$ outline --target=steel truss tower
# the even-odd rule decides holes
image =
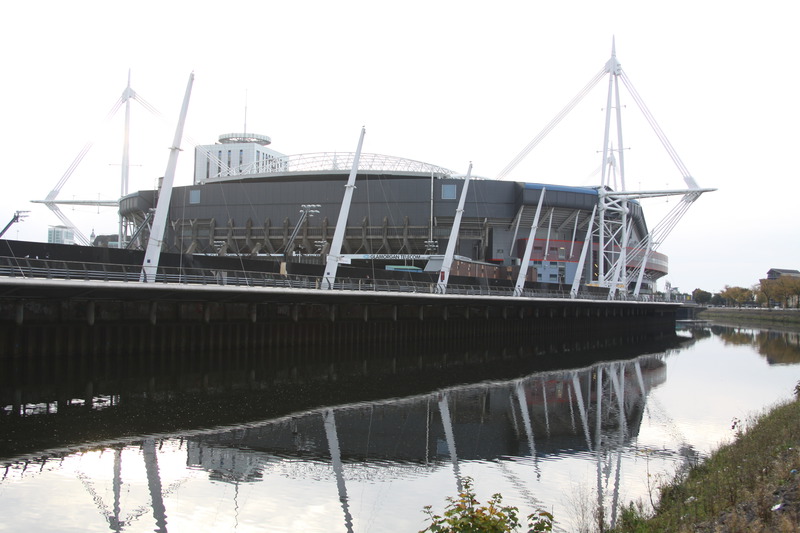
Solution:
[[[622,68],[616,57],[615,43],[612,39],[612,53],[605,65],[567,105],[501,172],[495,179],[504,179],[604,77],[608,76],[605,128],[602,156],[602,176],[599,188],[594,231],[586,243],[597,243],[597,279],[584,280],[585,284],[608,288],[608,299],[624,299],[631,295],[638,298],[648,260],[694,202],[702,193],[716,190],[700,188],[655,120]],[[621,106],[619,85],[620,79],[680,172],[688,188],[679,190],[663,190],[630,192],[626,190],[623,145]],[[634,241],[636,234],[632,231],[630,213],[630,200],[661,196],[681,196],[681,200],[647,235]],[[573,297],[584,273],[582,257],[573,282]],[[614,148],[612,133],[616,137],[617,149]]]

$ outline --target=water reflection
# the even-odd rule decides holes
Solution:
[[[159,469],[161,444],[177,439],[187,471],[204,472],[209,482],[234,484],[260,483],[279,471],[295,480],[327,478],[326,468],[333,472],[345,531],[354,531],[346,480],[363,476],[366,469],[373,476],[409,477],[451,466],[453,493],[461,488],[460,463],[475,461],[499,462],[508,458],[531,458],[537,475],[541,475],[537,465],[540,457],[597,452],[598,489],[602,489],[600,473],[608,453],[636,436],[642,419],[645,395],[667,378],[663,352],[629,361],[608,362],[581,369],[543,372],[515,380],[447,388],[437,392],[398,399],[325,408],[250,424],[180,436],[149,437],[141,441],[89,444],[86,450],[103,450],[114,455],[113,466],[100,477],[110,477],[112,503],[103,502],[91,479],[84,476],[84,489],[95,500],[111,531],[122,531],[145,515],[142,505],[122,515],[121,494],[129,484],[122,478],[122,450],[133,447],[141,450],[134,466],[144,470],[155,531],[167,531],[168,506],[163,499],[167,491]],[[54,464],[76,460],[76,454],[66,451],[6,466],[4,481],[15,469],[20,479],[28,471],[45,471]],[[619,460],[612,488],[615,509],[619,492]]]
[[[800,363],[800,331],[786,331],[722,325],[712,325],[702,324],[698,326],[684,328],[686,331],[690,331],[693,338],[697,339],[713,335],[718,336],[725,344],[735,346],[751,346],[760,354],[766,358],[769,364],[795,364]]]
[[[418,357],[349,365],[355,376],[325,362],[324,378],[291,379],[292,371],[261,376],[250,371],[236,376],[181,379],[183,391],[158,387],[161,377],[153,380],[144,392],[119,389],[109,396],[92,396],[84,403],[7,406],[2,422],[6,461],[0,485],[1,503],[9,530],[46,531],[225,530],[250,531],[415,531],[422,528],[422,506],[441,503],[461,488],[462,475],[474,476],[479,490],[502,493],[509,504],[518,505],[525,514],[538,505],[553,509],[564,528],[577,529],[569,516],[573,511],[561,502],[574,476],[581,475],[593,497],[591,505],[607,525],[615,522],[620,506],[639,495],[645,468],[694,462],[705,445],[681,434],[683,422],[667,400],[670,385],[686,393],[680,364],[691,362],[696,373],[721,350],[744,347],[767,358],[771,368],[782,353],[780,365],[798,362],[798,335],[713,326],[687,329],[680,348],[671,341],[658,347],[619,345],[616,353],[636,356],[587,364],[576,356],[574,369],[540,354],[534,358],[523,350],[509,350],[478,356],[473,352],[440,356],[438,368],[419,366]],[[445,384],[447,375],[479,381],[492,367],[499,378],[465,385]],[[511,379],[502,375],[524,367],[533,359],[544,369]],[[741,384],[718,368],[715,375],[702,378],[740,388]],[[33,438],[30,433],[57,432],[56,436]],[[41,515],[60,517],[54,524],[40,519]],[[318,406],[297,409],[313,401],[305,398],[313,395]],[[298,370],[295,375],[318,375],[315,371]],[[676,439],[652,436],[672,431]]]
[[[0,418],[5,430],[16,433],[15,439],[0,438],[0,459],[76,442],[97,441],[144,434],[165,433],[261,420],[314,408],[423,393],[462,383],[507,379],[553,368],[581,368],[594,361],[635,357],[642,353],[661,351],[680,342],[674,337],[632,335],[555,343],[545,338],[527,346],[453,346],[452,350],[406,353],[394,350],[358,351],[343,349],[234,354],[222,350],[217,356],[175,357],[169,353],[148,353],[116,357],[82,353],[70,358],[52,357],[13,359],[6,362],[11,371],[0,374],[0,403],[6,416]]]
[[[345,478],[346,464],[359,468],[369,465],[378,469],[391,468],[393,477],[403,470],[429,469],[446,464],[452,465],[454,491],[461,489],[460,463],[464,461],[497,461],[507,457],[532,457],[535,465],[539,457],[594,451],[598,453],[598,473],[607,453],[635,437],[642,419],[644,399],[650,389],[667,379],[662,354],[640,357],[634,361],[605,363],[579,370],[540,373],[518,380],[447,389],[436,393],[387,402],[352,405],[312,412],[259,424],[189,437],[187,441],[187,465],[207,471],[210,478],[236,482],[250,482],[264,479],[265,473],[283,457],[303,457],[304,461],[331,462],[347,531],[352,530]],[[615,506],[619,495],[619,464],[617,460],[617,473],[612,489]],[[317,474],[300,466],[293,477]]]
[[[345,461],[384,460],[425,465],[435,458],[446,457],[456,465],[458,458],[470,460],[490,460],[505,456],[520,456],[572,452],[596,448],[598,440],[612,433],[627,438],[635,434],[642,415],[643,399],[649,389],[665,380],[665,367],[659,354],[629,362],[604,363],[580,370],[541,373],[518,380],[453,388],[426,395],[402,399],[329,408],[229,430],[189,437],[190,446],[242,449],[276,455],[301,455],[317,460],[328,460],[334,447]],[[332,440],[331,434],[343,435]],[[231,470],[224,476],[235,476]]]

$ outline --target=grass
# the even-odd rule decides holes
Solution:
[[[632,503],[622,511],[616,532],[684,531],[688,532],[765,531],[797,531],[800,526],[800,426],[800,401],[795,400],[779,406],[742,424],[737,420],[732,424],[737,438],[731,443],[720,448],[702,463],[678,474],[673,481],[660,487],[660,496],[654,514],[648,515],[642,503]]]
[[[800,310],[770,309],[726,308],[708,308],[698,312],[697,318],[704,320],[721,321],[727,323],[732,323],[744,325],[762,325],[779,326],[800,327]]]

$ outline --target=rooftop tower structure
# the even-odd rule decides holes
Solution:
[[[250,133],[227,133],[219,136],[219,140],[217,144],[197,146],[195,150],[195,165],[194,180],[195,184],[214,178],[237,176],[245,173],[281,171],[288,156],[266,147],[271,144],[271,138],[265,135]]]

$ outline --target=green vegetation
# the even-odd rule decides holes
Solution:
[[[784,307],[788,307],[792,305],[797,306],[800,301],[800,277],[790,276],[781,276],[777,279],[771,280],[764,279],[760,280],[759,289],[760,300],[764,302],[775,302],[780,304]]]
[[[674,532],[800,532],[800,382],[795,388],[795,399],[744,422],[734,418],[731,428],[736,439],[715,452],[706,460],[677,473],[673,480],[653,488],[648,498],[652,508],[641,501],[630,503],[621,509],[615,529],[601,531],[621,533]],[[550,513],[540,510],[528,516],[527,529],[522,530],[517,507],[502,505],[502,495],[495,493],[485,506],[477,500],[471,478],[464,478],[464,486],[457,498],[447,497],[448,504],[441,515],[434,514],[429,505],[423,509],[431,524],[419,533],[544,532],[553,531],[554,521]]]
[[[729,305],[734,305],[738,307],[750,303],[754,302],[754,292],[753,290],[741,287],[735,287],[725,286],[720,295]]]
[[[647,514],[643,503],[631,503],[621,512],[618,526],[614,531],[628,533],[659,531],[691,532],[742,531],[797,531],[800,524],[800,407],[800,401],[796,400],[780,406],[743,424],[738,420],[733,420],[732,427],[736,437],[735,441],[722,447],[701,464],[679,473],[673,481],[660,487],[660,496],[652,515]]]
[[[760,279],[759,283],[750,288],[726,285],[722,291],[714,294],[698,288],[691,292],[691,300],[700,305],[729,306],[775,307],[779,306],[785,308],[800,307],[800,277],[789,275],[783,275],[776,279]]]
[[[463,481],[463,487],[457,498],[447,497],[448,504],[442,516],[433,513],[430,506],[425,506],[424,511],[430,521],[430,525],[419,533],[468,533],[491,532],[501,533],[518,531],[521,525],[518,518],[518,511],[516,507],[502,505],[502,496],[495,493],[486,505],[481,505],[476,496],[471,478],[465,477]],[[541,510],[528,516],[528,533],[552,531],[553,523],[553,516],[546,511]]]
[[[710,308],[702,310],[698,313],[697,318],[705,320],[710,320],[721,323],[740,325],[744,326],[749,325],[789,326],[793,328],[800,326],[800,311],[794,310],[789,310],[738,308]]]
[[[696,303],[700,305],[704,305],[710,303],[713,295],[709,292],[698,288],[692,292],[692,300]]]

